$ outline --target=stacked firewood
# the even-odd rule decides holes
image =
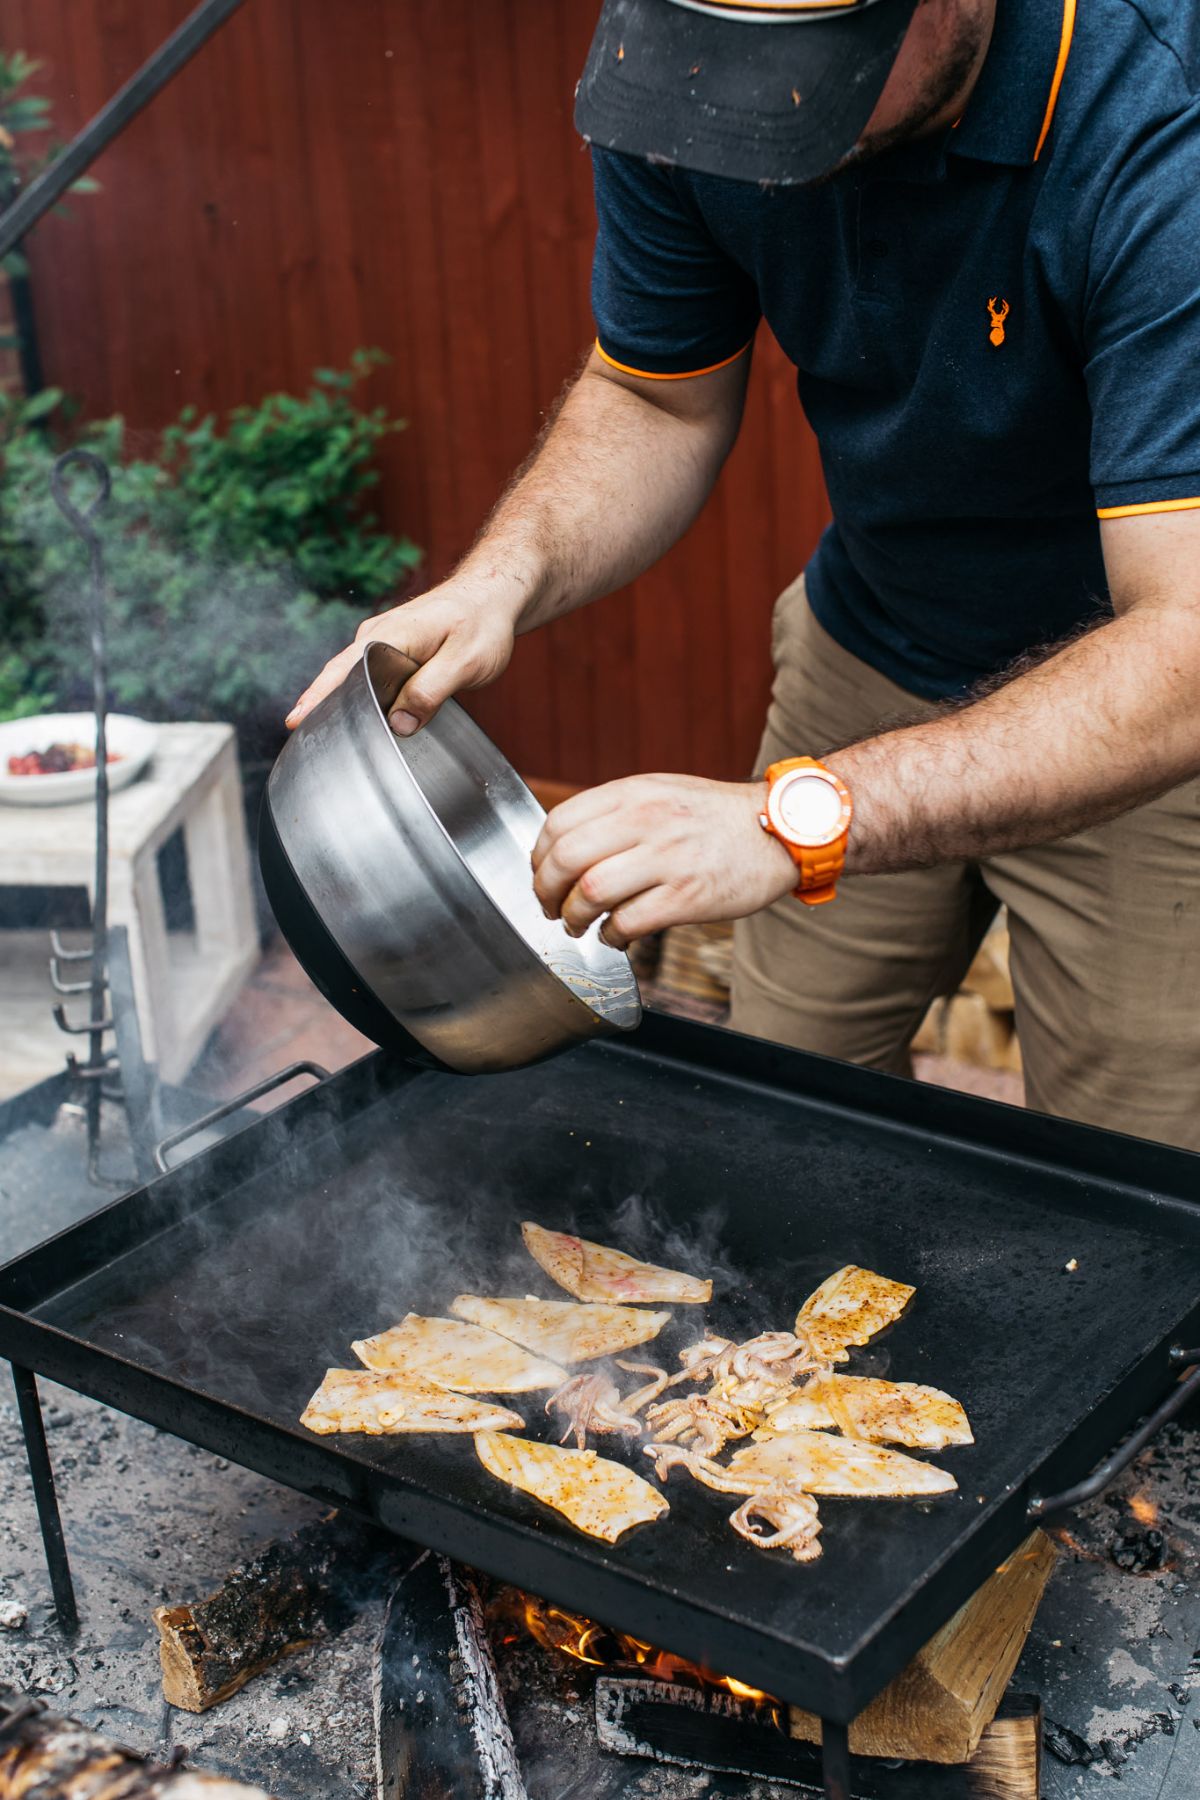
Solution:
[[[934,1000],[913,1044],[913,1050],[988,1069],[1021,1073],[1021,1052],[1015,1024],[1014,997],[1009,964],[1009,935],[1006,916],[1002,913],[985,937],[959,989],[953,995]]]
[[[1009,934],[1003,913],[986,936],[959,989],[954,994],[934,999],[912,1045],[914,1051],[986,1069],[1021,1073],[1021,1053],[1015,1025],[1013,991],[1009,969]],[[732,951],[732,926],[724,924],[679,926],[664,933],[658,963],[653,973],[653,999],[661,1008],[708,1021],[719,1021],[728,1007]]]

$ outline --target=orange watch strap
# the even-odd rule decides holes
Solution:
[[[781,759],[768,766],[765,773],[766,780],[770,783],[782,775],[799,768],[825,768],[818,760],[810,757],[805,756]]]
[[[779,834],[767,823],[765,827],[788,850],[800,872],[800,882],[793,891],[794,897],[811,906],[824,904],[836,898],[836,884],[844,869],[849,828],[849,819],[845,829],[832,843],[820,846],[798,845]],[[768,786],[781,776],[798,769],[817,769],[836,783],[846,806],[852,810],[852,802],[844,784],[817,759],[809,757],[780,759],[765,770]]]

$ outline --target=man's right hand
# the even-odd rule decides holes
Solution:
[[[443,702],[459,691],[484,686],[502,674],[512,656],[516,621],[524,595],[500,594],[494,579],[463,571],[425,594],[363,621],[352,644],[329,661],[287,715],[286,726],[293,728],[345,679],[362,655],[364,643],[375,638],[388,643],[421,665],[399,692],[388,719],[397,736],[408,737],[431,718]]]

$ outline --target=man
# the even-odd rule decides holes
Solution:
[[[599,342],[544,438],[458,571],[438,589],[364,626],[422,661],[392,717],[397,732],[416,730],[448,695],[499,675],[520,632],[623,584],[663,553],[697,514],[737,433],[754,333],[763,316],[798,367],[800,396],[820,442],[835,523],[775,612],[775,690],[755,782],[743,785],[656,774],[607,783],[555,809],[533,856],[543,906],[578,932],[600,917],[613,944],[682,921],[738,917],[733,1025],[790,1043],[897,1070],[930,998],[955,987],[998,903],[1007,903],[1028,1097],[1036,1107],[1200,1148],[1200,881],[1200,5],[1188,1],[983,0],[607,0],[579,93],[577,122],[592,142],[599,223],[593,290]],[[351,666],[354,648],[331,662],[299,705],[310,707]]]

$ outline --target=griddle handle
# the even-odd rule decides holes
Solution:
[[[234,1097],[175,1132],[162,1139],[153,1149],[154,1164],[159,1173],[166,1173],[168,1169],[167,1154],[190,1137],[216,1123],[255,1100],[303,1075],[307,1075],[319,1082],[329,1079],[329,1070],[314,1062],[303,1060],[288,1066]]]
[[[1164,1426],[1194,1398],[1200,1397],[1200,1349],[1186,1350],[1176,1346],[1169,1352],[1169,1360],[1175,1368],[1193,1365],[1190,1373],[1176,1384],[1172,1391],[1124,1444],[1096,1468],[1089,1477],[1072,1487],[1054,1495],[1033,1497],[1027,1506],[1030,1520],[1040,1522],[1092,1499],[1104,1491],[1116,1477],[1126,1469]]]

